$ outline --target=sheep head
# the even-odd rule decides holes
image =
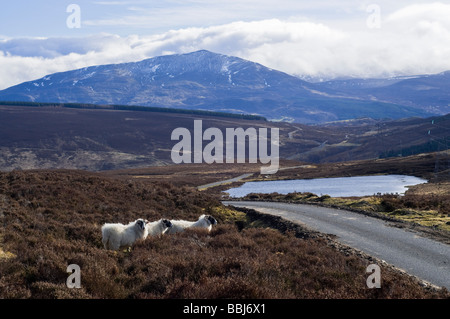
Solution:
[[[135,223],[139,228],[141,230],[145,230],[146,226],[146,223],[147,225],[148,221],[143,219],[138,219],[138,221],[137,219]]]
[[[163,223],[165,227],[170,228],[173,226],[171,222],[169,220],[165,219],[163,219],[162,222]]]
[[[204,219],[205,217],[205,221],[206,220],[212,225],[213,225],[217,224],[217,220],[213,217],[210,215],[205,215]]]

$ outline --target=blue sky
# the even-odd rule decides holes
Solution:
[[[329,1],[327,6],[323,6],[324,1],[315,1],[313,5],[305,1],[212,1],[142,1],[136,0],[124,1],[87,1],[83,0],[73,1],[49,0],[44,1],[16,0],[2,3],[2,9],[0,13],[0,35],[8,37],[37,37],[76,36],[100,33],[111,33],[123,36],[131,34],[145,35],[164,32],[170,30],[191,27],[205,27],[237,21],[250,21],[274,18],[282,19],[298,16],[302,16],[319,19],[336,19],[359,9],[356,1],[354,6],[336,6],[334,1]],[[79,5],[81,13],[82,28],[78,29],[69,29],[66,25],[66,20],[69,15],[65,10],[71,3]]]
[[[218,0],[214,1],[198,0],[145,1],[141,0],[94,1],[78,0],[63,1],[59,0],[16,0],[2,3],[0,14],[0,35],[4,37],[34,37],[79,36],[103,33],[109,33],[125,36],[132,34],[147,35],[178,29],[192,27],[206,27],[240,21],[254,21],[268,19],[295,19],[312,21],[322,23],[339,24],[363,23],[367,17],[365,10],[369,4],[375,3],[382,7],[386,14],[394,11],[406,5],[421,2],[419,1],[385,1],[327,0],[306,1],[302,0],[279,0],[275,1],[259,0],[248,0],[244,1],[230,0]],[[76,29],[69,29],[66,25],[66,19],[70,14],[65,11],[70,4],[76,4],[80,7],[82,28]]]
[[[450,1],[325,0],[308,1],[304,0],[187,0],[153,1],[131,0],[92,1],[78,0],[15,0],[2,3],[0,13],[0,89],[52,73],[99,64],[129,62],[164,54],[181,53],[204,49],[248,59],[291,74],[318,79],[326,79],[338,77],[373,77],[435,73],[450,70]],[[71,3],[80,7],[80,28],[68,28],[67,19],[71,14],[65,11]]]

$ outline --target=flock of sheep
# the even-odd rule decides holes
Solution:
[[[172,234],[183,231],[188,228],[205,228],[211,231],[213,225],[217,224],[216,219],[210,215],[201,215],[197,221],[173,220],[161,219],[157,221],[151,222],[143,219],[139,219],[126,225],[118,223],[107,223],[102,226],[102,241],[105,249],[116,250],[129,248],[138,240],[143,240],[150,236],[160,236],[163,234]]]

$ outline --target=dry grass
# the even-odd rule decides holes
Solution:
[[[248,227],[255,224],[247,215],[222,206],[215,198],[192,188],[178,187],[162,182],[143,182],[113,179],[96,174],[79,171],[30,171],[0,174],[0,222],[3,239],[2,248],[14,255],[7,259],[0,259],[0,298],[268,298],[450,298],[448,291],[433,291],[420,286],[412,278],[382,267],[382,289],[366,288],[366,268],[369,261],[354,255],[343,254],[320,239],[302,239],[289,232],[284,233],[267,227],[262,221],[262,228]],[[206,212],[214,215],[220,224],[210,233],[200,230],[152,239],[137,243],[130,252],[112,252],[102,248],[100,226],[105,222],[128,222],[140,217],[156,220],[162,217],[193,219]],[[65,285],[68,274],[65,270],[70,263],[81,267],[81,289],[68,289]]]
[[[16,257],[13,253],[9,252],[5,252],[1,247],[0,250],[0,260],[4,259],[8,259]]]

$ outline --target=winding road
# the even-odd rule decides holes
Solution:
[[[380,259],[403,270],[408,273],[437,286],[444,287],[450,290],[450,245],[429,239],[413,231],[395,227],[390,223],[383,220],[344,210],[307,205],[270,202],[232,201],[224,201],[223,204],[254,209],[260,212],[282,217],[290,221],[298,223],[306,227],[323,233],[336,235],[338,241],[351,247],[355,248]]]

